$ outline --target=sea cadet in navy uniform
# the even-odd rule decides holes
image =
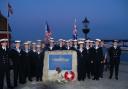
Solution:
[[[25,84],[26,82],[26,80],[29,75],[29,53],[28,55],[29,51],[29,44],[30,43],[26,42],[24,44],[24,49],[22,55],[22,59],[20,59],[19,70],[19,83],[21,84]]]
[[[95,53],[94,42],[95,41],[90,40],[89,45],[90,49],[89,47],[90,52],[90,56],[89,60],[90,58],[90,64],[91,62],[90,66],[91,76],[94,77],[94,67],[95,69],[94,64]]]
[[[66,50],[65,44],[65,40],[61,39],[59,39],[59,43],[58,50]]]
[[[6,80],[8,89],[12,89],[14,87],[11,86],[10,79],[10,63],[9,54],[10,56],[9,51],[10,51],[8,47],[7,49],[7,43],[8,39],[2,39],[0,40],[2,47],[0,47],[0,89],[3,89],[4,85],[4,79],[6,75]]]
[[[78,41],[77,40],[73,40],[73,46],[76,51],[78,48]]]
[[[15,43],[15,49],[14,47],[11,51],[11,57],[13,64],[14,80],[14,87],[17,87],[18,83],[19,75],[19,71],[20,59],[21,61],[23,57],[22,56],[23,51],[20,46],[20,42],[22,42],[20,40],[16,40]]]
[[[25,74],[26,73],[25,77],[25,81],[27,79],[30,81],[32,81],[31,76],[31,66],[32,60],[30,58],[31,54],[30,56],[30,50],[31,52],[30,47],[30,42],[26,42],[25,44],[24,42],[24,60],[26,68]]]
[[[101,47],[100,46],[100,42],[101,40],[100,39],[96,39],[95,48],[95,52],[94,56],[95,54],[94,63],[94,76],[93,80],[99,80],[99,79],[101,72],[100,74],[102,67],[101,69],[101,64],[102,64],[104,59],[103,58],[103,52]]]
[[[90,55],[91,57],[90,52],[90,50],[91,52],[89,44],[90,40],[86,40],[85,43],[86,41],[85,50],[85,79],[87,76],[89,80],[90,79],[91,71],[91,67],[90,69],[91,65],[90,66],[91,62]]]
[[[67,40],[66,43],[66,50],[74,50],[74,48],[71,42],[73,41]]]
[[[110,74],[109,78],[111,79],[113,75],[113,71],[115,68],[115,79],[118,80],[118,74],[120,61],[121,50],[119,46],[118,45],[118,41],[116,40],[113,41],[113,46],[109,48],[110,62]]]
[[[78,81],[84,81],[85,77],[85,68],[84,63],[85,59],[84,55],[85,57],[84,48],[84,42],[83,41],[79,41],[79,49],[77,51],[77,63],[78,63],[77,67],[78,77]]]
[[[36,59],[37,61],[36,53],[37,55],[36,47],[36,43],[34,42],[32,42],[32,48],[29,53],[30,61],[30,76],[29,76],[31,81],[34,79],[32,78],[36,76]]]
[[[44,53],[42,49],[41,51],[41,46],[39,45],[35,46],[37,47],[37,51],[36,64],[36,81],[42,81],[43,71],[43,65],[44,57]]]
[[[47,48],[48,51],[53,51],[57,49],[54,44],[54,40],[50,40],[49,42],[49,46]]]

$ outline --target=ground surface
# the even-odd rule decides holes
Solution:
[[[119,80],[115,80],[114,76],[113,79],[109,80],[111,79],[108,79],[109,75],[108,72],[105,72],[104,74],[104,78],[99,80],[100,81],[86,79],[85,81],[81,82],[78,81],[66,83],[67,84],[59,84],[55,82],[38,82],[32,81],[34,82],[28,82],[28,83],[24,85],[20,85],[15,89],[128,89],[128,64],[126,63],[121,63],[120,68],[119,76]]]

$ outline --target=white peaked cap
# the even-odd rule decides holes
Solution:
[[[85,41],[85,39],[84,38],[80,38],[77,40],[81,41]]]
[[[24,42],[24,45],[28,45],[29,43],[28,42]]]
[[[97,41],[101,41],[101,39],[94,39]]]
[[[84,42],[83,41],[79,41],[78,44],[84,44]]]
[[[41,42],[41,40],[36,40],[39,42]]]
[[[76,41],[77,42],[76,38],[74,41],[73,39],[74,43]]]
[[[59,41],[63,41],[63,39],[59,39]]]
[[[32,41],[27,41],[28,44],[31,44]]]
[[[15,43],[20,43],[22,41],[18,40],[15,40]]]
[[[32,45],[36,45],[35,41],[34,43],[33,41]]]
[[[54,40],[54,38],[50,38],[50,40]]]
[[[95,41],[90,40],[90,43],[93,43]]]
[[[66,41],[67,43],[71,41],[69,40]]]
[[[42,47],[40,45],[36,45],[37,49],[38,48]]]
[[[0,39],[0,42],[8,41],[8,39]]]
[[[50,42],[54,42],[54,40],[50,40]]]
[[[90,40],[86,40],[85,42],[90,42]]]

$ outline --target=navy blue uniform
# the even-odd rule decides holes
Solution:
[[[85,65],[84,67],[85,63],[85,55],[84,48],[82,52],[79,50],[77,50],[77,64],[78,62],[77,67],[78,77],[78,81],[79,81],[83,80],[84,82],[85,76]]]
[[[114,48],[115,47],[111,47],[109,50],[110,60],[110,79],[111,79],[113,75],[113,71],[115,67],[115,77],[118,81],[118,74],[120,61],[121,50],[120,47]]]
[[[36,80],[38,81],[42,81],[43,72],[44,60],[44,56],[45,50],[41,50],[43,51],[40,53],[36,53]]]
[[[20,59],[21,61],[23,57],[22,56],[23,50],[17,51],[19,50],[13,49],[11,51],[11,58],[13,63],[13,67],[14,77],[14,86],[16,87],[18,83],[17,80],[18,82],[19,76],[19,72],[20,68],[19,70],[20,65],[19,67],[20,63]]]
[[[99,49],[95,49],[95,55],[94,53],[95,56],[93,61],[94,63],[94,80],[97,79],[95,80],[99,80],[100,75],[101,73],[101,71],[102,67],[101,69],[102,65],[101,67],[103,60],[103,52],[101,47],[97,48]]]
[[[0,48],[0,89],[3,89],[4,81],[4,77],[6,76],[7,87],[10,88],[11,88],[10,79],[10,65],[9,52],[10,51],[7,47],[5,51],[1,46]]]

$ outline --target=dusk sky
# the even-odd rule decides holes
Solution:
[[[93,39],[97,38],[106,39],[128,39],[128,0],[9,0],[9,2],[13,8],[13,15],[10,16],[9,21],[10,24],[12,29],[12,35],[13,39],[28,40],[33,40],[42,39],[44,38],[45,26],[45,21],[47,21],[50,27],[53,34],[52,37],[56,39],[62,38],[67,39],[73,38],[72,37],[72,33],[74,20],[76,17],[77,23],[78,33],[78,37],[84,37],[82,30],[83,26],[82,21],[86,17],[89,19],[90,23],[89,27],[90,29],[89,37]],[[0,0],[0,9],[2,13],[6,16],[7,16],[7,0]]]

